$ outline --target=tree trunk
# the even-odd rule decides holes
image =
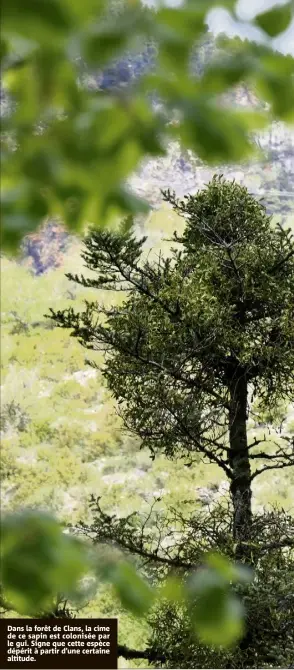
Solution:
[[[234,512],[233,533],[234,539],[237,543],[236,550],[236,559],[250,561],[250,557],[251,553],[250,548],[246,544],[250,539],[251,534],[252,518],[251,499],[252,495],[251,490],[251,475],[250,464],[247,445],[247,385],[246,374],[238,370],[230,384],[229,436],[230,444],[230,465],[233,476],[231,482],[230,491],[232,499]]]

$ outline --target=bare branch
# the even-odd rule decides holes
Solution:
[[[159,654],[154,651],[150,649],[143,650],[136,650],[128,648],[126,645],[118,645],[118,657],[122,657],[127,660],[136,659],[142,658],[148,660],[149,662],[156,661],[165,662],[166,658],[163,654]]]
[[[250,481],[252,481],[258,476],[266,471],[278,469],[283,469],[289,467],[293,467],[294,465],[294,459],[292,462],[288,462],[279,464],[269,465],[271,466],[266,466],[255,471],[251,476]]]
[[[259,551],[262,552],[266,552],[277,549],[292,547],[294,547],[294,539],[292,538],[285,538],[287,539],[266,544],[259,547]]]

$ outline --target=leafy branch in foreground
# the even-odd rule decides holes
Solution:
[[[147,204],[134,196],[125,186],[126,180],[145,157],[165,154],[167,140],[176,137],[183,147],[195,151],[196,155],[208,162],[239,161],[252,152],[251,134],[274,119],[292,122],[294,105],[294,59],[272,50],[270,46],[246,41],[227,40],[208,65],[197,70],[197,76],[191,74],[190,63],[196,47],[201,45],[207,31],[206,21],[209,10],[220,5],[236,17],[236,2],[232,0],[185,1],[178,8],[162,7],[155,11],[142,7],[140,2],[125,2],[112,4],[109,12],[106,0],[48,0],[44,11],[44,3],[5,0],[2,8],[1,61],[4,89],[9,102],[2,119],[2,243],[4,249],[15,251],[22,237],[36,229],[44,217],[59,215],[70,229],[80,231],[91,220],[100,228],[116,215],[146,211]],[[79,64],[83,61],[86,71],[100,72],[123,54],[150,43],[156,46],[157,56],[153,71],[139,78],[134,86],[110,90],[94,90],[82,83]],[[252,24],[261,28],[268,37],[292,21],[292,2],[256,17]],[[224,95],[238,85],[250,86],[266,108],[249,111],[231,108],[223,100]],[[154,93],[163,102],[164,112],[154,109],[149,99]]]
[[[160,588],[151,585],[147,579],[140,576],[130,561],[126,561],[120,552],[109,552],[100,546],[98,551],[93,551],[87,542],[82,542],[71,534],[66,534],[57,521],[47,515],[28,510],[23,513],[5,516],[1,525],[2,544],[1,555],[1,594],[0,605],[3,611],[16,611],[23,615],[64,618],[70,617],[71,613],[65,602],[82,602],[89,593],[94,594],[99,583],[111,584],[123,606],[137,617],[145,616],[167,592],[162,593]],[[247,580],[252,577],[215,554],[203,560],[202,572],[206,579],[204,584],[195,571],[194,581],[167,581],[164,589],[168,588],[170,602],[186,603],[191,617],[191,627],[195,634],[205,635],[207,643],[218,643],[218,627],[222,625],[223,635],[221,644],[230,644],[242,634],[243,611],[229,585]],[[218,617],[206,615],[205,622],[201,614],[201,608],[208,598],[219,608]],[[162,655],[151,652],[153,659],[163,659]],[[232,627],[232,612],[234,608],[236,616]],[[142,652],[140,657],[149,658],[147,652]],[[121,653],[126,649],[121,647]]]

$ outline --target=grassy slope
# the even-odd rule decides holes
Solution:
[[[72,522],[89,517],[88,500],[90,494],[101,495],[106,508],[125,512],[144,508],[156,493],[165,492],[163,504],[179,504],[188,497],[201,506],[197,487],[205,488],[220,483],[222,478],[218,470],[211,466],[200,465],[187,469],[181,463],[171,462],[162,456],[152,462],[147,452],[139,450],[137,440],[124,433],[100,374],[85,364],[86,351],[62,329],[48,329],[44,316],[50,306],[62,309],[70,304],[76,308],[81,307],[84,299],[97,299],[97,293],[70,283],[64,276],[65,271],[79,272],[83,269],[77,242],[67,253],[63,267],[36,278],[24,268],[6,259],[2,259],[2,406],[6,420],[2,443],[2,485],[3,509],[11,510],[33,505],[51,510],[64,520]],[[107,590],[89,604],[83,611],[84,616],[119,615],[121,640],[132,646],[143,645],[147,627],[123,612]],[[292,473],[278,474],[267,473],[261,477],[255,491],[256,505],[276,502],[286,508],[292,507],[291,486],[294,482]],[[170,244],[161,239],[182,225],[174,213],[164,208],[150,216],[146,225],[154,255],[161,249],[167,252]],[[20,406],[20,414],[9,420],[8,406],[12,402]],[[98,297],[104,302],[113,300],[114,296],[107,293]]]

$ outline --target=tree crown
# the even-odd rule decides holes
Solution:
[[[182,237],[174,236],[175,247],[168,258],[159,257],[155,263],[143,258],[144,239],[138,241],[133,232],[126,227],[119,233],[104,231],[92,231],[85,241],[84,261],[98,275],[92,280],[70,275],[70,279],[88,286],[126,291],[126,296],[120,306],[107,310],[95,303],[88,304],[84,313],[75,315],[72,310],[52,314],[59,325],[73,328],[73,334],[89,349],[104,349],[107,353],[104,374],[115,397],[121,405],[126,425],[137,433],[154,452],[158,447],[171,455],[184,449],[185,453],[200,449],[205,454],[206,439],[217,444],[227,428],[228,401],[235,382],[244,376],[249,387],[269,404],[282,397],[291,398],[294,390],[294,344],[293,321],[294,297],[294,244],[290,232],[272,223],[263,204],[255,200],[244,187],[216,176],[203,191],[179,201],[168,190],[163,196],[187,222]]]

